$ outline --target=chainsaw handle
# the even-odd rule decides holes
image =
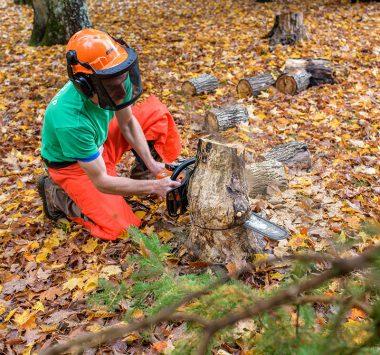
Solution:
[[[172,181],[173,180],[176,180],[181,172],[186,168],[191,165],[195,163],[196,162],[196,158],[191,158],[185,161],[175,168],[171,176]]]

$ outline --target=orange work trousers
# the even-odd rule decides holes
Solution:
[[[133,212],[122,196],[102,193],[96,188],[79,164],[75,163],[67,167],[58,169],[48,168],[49,174],[55,183],[61,187],[77,205],[86,218],[73,217],[67,216],[71,220],[84,226],[92,236],[107,240],[115,240],[130,226],[140,226],[141,221]],[[181,147],[180,137],[172,116],[165,105],[155,96],[151,96],[141,104],[133,106],[132,111],[139,122],[148,141],[154,141],[154,147],[164,162],[171,162],[177,158],[180,153]],[[132,149],[121,133],[115,116],[110,123],[108,137],[103,146],[104,148],[102,155],[109,175],[116,176],[116,165],[121,159],[124,153]]]

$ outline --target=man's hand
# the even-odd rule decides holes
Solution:
[[[154,193],[161,197],[165,198],[167,192],[176,187],[180,186],[180,182],[176,181],[170,179],[170,177],[167,177],[165,178],[153,181],[157,184],[156,185],[154,189]]]
[[[153,161],[153,162],[148,168],[153,175],[156,176],[162,171],[165,169],[165,164],[161,162]]]

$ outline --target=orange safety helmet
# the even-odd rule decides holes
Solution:
[[[126,44],[123,40],[115,39],[108,34],[98,30],[87,28],[81,30],[73,35],[70,39],[66,47],[66,53],[68,76],[78,90],[88,97],[97,95],[100,107],[110,110],[117,110],[130,105],[141,95],[142,91],[141,80],[138,65],[138,60],[136,52]]]

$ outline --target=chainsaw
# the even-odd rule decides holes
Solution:
[[[188,185],[196,162],[196,158],[191,158],[182,161],[177,164],[166,164],[164,168],[171,172],[170,179],[178,181],[182,184],[166,193],[166,204],[168,212],[171,217],[176,217],[186,212],[188,205],[188,199],[187,195],[188,191]],[[271,239],[278,241],[286,238],[290,235],[285,229],[262,217],[259,214],[252,212],[249,219],[244,224],[245,227]]]

